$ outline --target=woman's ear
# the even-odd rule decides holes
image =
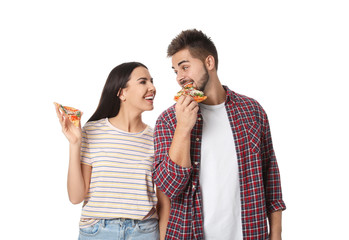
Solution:
[[[120,89],[118,92],[117,96],[119,97],[121,101],[126,101],[126,97],[124,93],[124,89]]]
[[[205,61],[206,68],[209,70],[213,70],[215,67],[215,60],[213,56],[212,55],[208,55]]]

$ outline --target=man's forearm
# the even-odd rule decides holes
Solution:
[[[191,167],[190,152],[190,131],[177,128],[175,131],[171,145],[169,152],[169,155],[172,161],[176,163],[178,165],[182,167],[188,168]]]
[[[165,239],[166,231],[170,213],[171,203],[170,199],[158,188],[157,189],[156,193],[157,191],[158,202],[157,207],[159,219],[159,225],[160,239],[163,240]]]
[[[280,210],[269,214],[268,219],[269,219],[270,233],[270,240],[281,240],[282,224],[282,210]]]

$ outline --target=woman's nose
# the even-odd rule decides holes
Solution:
[[[154,84],[150,82],[149,87],[148,86],[149,91],[155,92],[156,90]]]

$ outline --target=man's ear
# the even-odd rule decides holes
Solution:
[[[212,55],[208,55],[205,61],[206,68],[209,70],[213,70],[215,67],[215,60],[213,56]]]

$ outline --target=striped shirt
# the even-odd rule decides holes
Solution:
[[[151,174],[153,166],[154,155],[153,138],[153,129],[148,126],[142,132],[136,133],[131,133],[120,130],[116,128],[106,118],[100,120],[88,122],[82,129],[83,136],[81,152],[81,159],[82,163],[92,166],[90,189],[83,206],[80,224],[81,227],[88,226],[100,219],[123,218],[141,220],[155,209],[157,201]]]

